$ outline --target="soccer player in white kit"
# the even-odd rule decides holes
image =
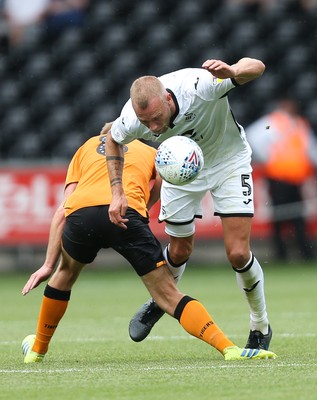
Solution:
[[[187,136],[197,142],[203,151],[205,164],[203,169],[196,180],[184,186],[177,186],[163,182],[161,192],[161,207],[159,220],[165,222],[165,230],[171,240],[164,251],[169,267],[176,280],[180,279],[194,246],[195,218],[202,218],[201,200],[209,190],[213,200],[215,215],[221,217],[225,247],[228,259],[235,272],[239,288],[245,296],[250,309],[250,332],[246,347],[268,349],[272,335],[266,309],[263,272],[259,263],[250,250],[250,236],[252,216],[254,212],[251,158],[251,149],[247,142],[243,127],[236,122],[230,107],[227,95],[232,89],[255,79],[263,74],[265,66],[260,60],[244,57],[235,64],[230,65],[220,60],[208,60],[203,63],[202,68],[188,68],[169,73],[158,78],[151,76],[143,76],[133,82],[130,92],[130,98],[111,127],[111,134],[107,136],[106,152],[113,197],[109,212],[111,221],[126,230],[125,215],[127,205],[122,185],[123,145],[137,138],[160,142],[172,136]],[[151,298],[138,311],[130,322],[129,332],[133,341],[141,341],[149,334],[153,326],[163,314]]]

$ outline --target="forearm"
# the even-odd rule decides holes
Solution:
[[[61,252],[61,238],[65,223],[65,219],[64,210],[61,205],[56,211],[53,217],[51,224],[48,243],[45,260],[43,265],[49,268],[53,271],[54,268],[60,256]]]
[[[123,167],[124,161],[123,146],[116,144],[109,133],[106,140],[106,157],[108,172],[112,193],[123,192],[122,181]]]
[[[231,66],[234,72],[234,78],[238,84],[243,84],[253,80],[259,77],[263,74],[265,70],[265,66],[263,62],[259,60],[245,57],[241,59],[235,64]]]
[[[109,132],[106,137],[106,156],[108,172],[111,188],[112,194],[112,198],[111,203],[109,207],[109,217],[111,222],[124,229],[127,229],[126,223],[128,222],[128,219],[124,218],[128,205],[127,199],[126,199],[122,182],[123,167],[124,161],[124,153],[123,146],[116,143],[112,138],[111,134]]]

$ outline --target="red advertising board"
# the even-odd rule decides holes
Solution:
[[[14,246],[27,244],[34,245],[45,245],[47,241],[51,219],[55,210],[62,200],[64,179],[66,174],[66,166],[40,167],[0,168],[0,245]],[[255,214],[252,227],[252,238],[267,237],[271,231],[271,216],[269,204],[269,199],[265,183],[257,169],[254,171]],[[214,217],[211,195],[206,195],[203,201],[203,211],[204,215],[202,220],[196,219],[196,239],[217,238],[222,236],[221,223],[219,217]],[[310,215],[309,222],[310,231],[315,237],[317,234],[317,202],[316,185],[311,185],[306,192]],[[159,224],[157,220],[159,204],[156,204],[151,211],[151,227],[156,236],[161,239],[166,238],[164,231],[164,224]]]
[[[5,245],[38,244],[45,244],[48,237],[50,223],[53,213],[62,200],[63,188],[63,183],[65,178],[66,168],[61,166],[52,168],[46,167],[28,168],[30,167],[16,168],[0,168],[0,244]]]

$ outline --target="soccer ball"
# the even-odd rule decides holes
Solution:
[[[157,171],[163,180],[174,185],[185,185],[195,180],[202,169],[204,165],[204,159],[202,151],[198,144],[190,138],[183,136],[173,136],[161,143],[157,150],[155,160],[155,164]]]

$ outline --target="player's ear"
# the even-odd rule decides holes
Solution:
[[[173,103],[173,99],[171,93],[167,92],[166,93],[166,99],[168,103],[168,104],[172,104]]]

